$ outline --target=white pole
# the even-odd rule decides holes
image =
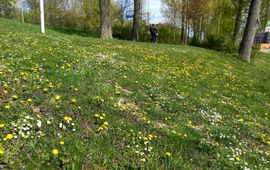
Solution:
[[[45,33],[45,28],[44,13],[44,4],[43,0],[40,0],[40,13],[41,27],[41,33]]]
[[[24,17],[23,4],[23,0],[21,0],[21,11],[22,19],[22,23],[24,23]]]

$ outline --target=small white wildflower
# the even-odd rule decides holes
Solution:
[[[42,122],[39,120],[37,120],[37,127],[40,128],[41,128]]]

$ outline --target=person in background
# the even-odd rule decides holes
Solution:
[[[158,30],[153,23],[150,27],[149,32],[150,30],[151,37],[151,41],[152,43],[156,43],[157,42]]]

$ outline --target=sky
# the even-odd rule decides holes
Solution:
[[[150,23],[155,23],[153,24],[159,23],[163,21],[163,18],[161,12],[161,0],[149,0],[149,4],[150,18]]]

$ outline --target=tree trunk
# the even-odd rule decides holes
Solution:
[[[141,0],[134,0],[134,10],[133,23],[132,38],[133,41],[139,41],[139,30],[140,22],[141,4]]]
[[[239,0],[239,2],[238,2],[236,10],[237,10],[236,12],[236,16],[234,25],[233,40],[233,41],[236,46],[237,36],[240,30],[241,21],[243,13],[244,5],[244,0]]]
[[[184,40],[185,34],[186,30],[185,32],[185,15],[183,11],[182,13],[181,26],[181,43],[184,44]]]
[[[204,39],[202,37],[203,33],[202,35],[202,31],[203,27],[202,29],[203,25],[203,17],[200,17],[199,31],[199,35],[197,36],[199,36],[199,40],[200,40]]]
[[[101,24],[100,22],[101,28],[101,38],[106,39],[112,39],[112,32],[111,23],[110,6],[110,0],[99,0],[100,10],[100,20]]]
[[[186,3],[185,16],[185,20],[186,24],[185,22],[186,29],[185,27],[186,32],[185,33],[185,37],[184,44],[187,45],[188,44],[189,32],[189,21],[188,17],[189,9],[189,1],[187,0]]]
[[[245,61],[250,62],[251,53],[255,35],[257,29],[259,25],[260,7],[261,9],[262,0],[252,0],[250,7],[247,21],[244,34],[243,37],[239,51],[240,56],[245,60]]]

